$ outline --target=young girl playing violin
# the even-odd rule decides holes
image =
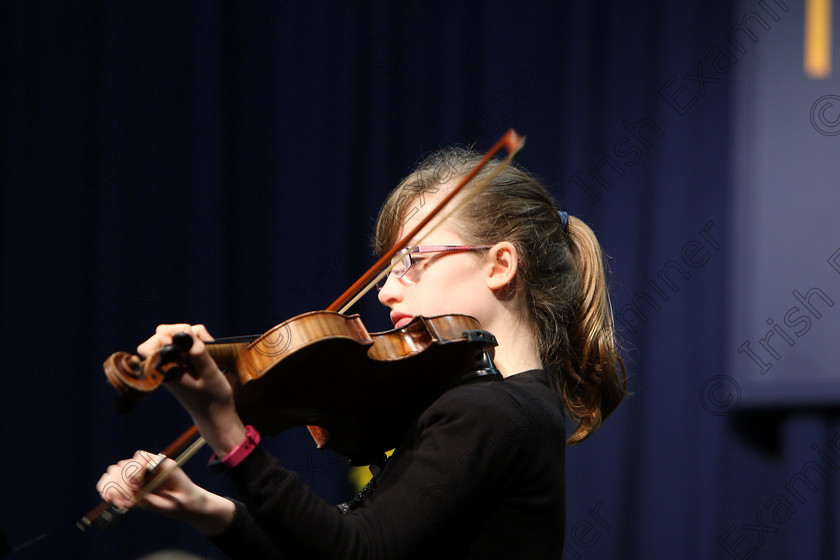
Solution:
[[[200,489],[179,469],[137,505],[192,524],[232,558],[388,558],[560,558],[563,548],[565,513],[564,446],[581,442],[599,427],[625,395],[625,368],[617,350],[601,250],[591,228],[560,210],[533,175],[509,165],[452,216],[431,230],[410,253],[401,255],[378,293],[397,329],[418,317],[458,313],[472,316],[498,340],[494,361],[504,380],[461,384],[440,395],[408,428],[401,443],[376,478],[375,488],[342,509],[326,504],[258,444],[259,434],[239,420],[230,384],[207,353],[203,342],[213,340],[203,325],[162,325],[137,351],[144,356],[171,342],[174,333],[190,332],[195,340],[190,351],[195,372],[167,385],[190,414],[238,491],[240,502]],[[417,224],[481,158],[471,151],[452,148],[432,154],[390,194],[377,221],[375,249],[381,255]],[[96,486],[102,492],[120,477],[126,461],[111,466]],[[500,164],[494,159],[452,201],[456,202]],[[110,491],[103,497],[119,507],[132,507],[131,497]],[[575,426],[568,438],[565,429],[566,414]],[[145,461],[149,455],[139,452],[134,461]]]

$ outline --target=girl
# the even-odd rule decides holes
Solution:
[[[595,431],[625,396],[625,368],[616,347],[602,255],[593,231],[582,222],[560,210],[534,176],[510,165],[453,215],[433,230],[410,253],[401,256],[379,292],[379,301],[389,308],[394,327],[402,327],[414,317],[461,313],[473,316],[498,339],[494,361],[504,381],[460,385],[446,391],[410,425],[403,440],[369,489],[349,507],[337,508],[323,502],[259,445],[259,433],[243,424],[235,410],[231,386],[207,353],[202,341],[213,340],[202,325],[162,325],[137,351],[144,356],[171,342],[173,333],[191,332],[195,341],[191,351],[196,377],[186,375],[168,386],[192,417],[237,488],[241,503],[200,489],[180,470],[138,505],[190,523],[233,558],[558,558],[562,555],[565,517],[564,446],[578,443]],[[479,154],[453,147],[431,155],[390,194],[376,223],[375,249],[380,255],[398,241],[481,159]],[[114,485],[127,461],[112,466],[96,485],[101,491]],[[131,507],[130,491],[102,496],[120,507]],[[493,160],[464,191],[468,190],[500,164]],[[564,409],[575,426],[566,438]],[[134,460],[145,464],[148,454],[138,453]]]

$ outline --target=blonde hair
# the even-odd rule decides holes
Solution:
[[[451,225],[469,245],[493,244],[503,241],[511,242],[519,253],[520,267],[511,289],[521,294],[526,313],[533,330],[544,367],[552,372],[555,386],[562,398],[567,412],[576,425],[566,443],[576,444],[598,429],[626,394],[626,370],[617,345],[602,252],[593,231],[581,220],[570,216],[564,230],[555,201],[535,176],[512,164],[498,174],[460,209]],[[479,162],[481,155],[463,148],[448,148],[431,154],[393,190],[385,202],[377,220],[374,243],[376,252],[383,255],[395,242],[401,223],[414,211],[410,205],[423,200],[421,194],[434,191],[449,181],[463,176]],[[501,162],[493,159],[464,190],[472,189],[492,172]]]

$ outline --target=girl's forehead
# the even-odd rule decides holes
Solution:
[[[452,226],[452,218],[440,224],[440,218],[435,217],[430,223],[422,229],[419,233],[409,240],[408,245],[428,244],[460,244],[461,240],[460,236]],[[397,240],[401,239],[414,228],[422,217],[413,220],[409,220],[399,229]]]
[[[423,191],[408,199],[401,210],[399,223],[400,229],[397,239],[401,239],[404,234],[412,230],[422,220],[437,209],[439,204],[451,191],[455,187],[455,183],[448,182],[446,183],[433,185]],[[431,228],[441,228],[456,221],[456,215],[446,218],[457,205],[460,198],[460,193],[440,210],[430,222],[422,231],[421,235],[425,233]]]

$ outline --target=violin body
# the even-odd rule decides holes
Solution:
[[[447,315],[436,317],[417,317],[402,328],[378,333],[369,333],[358,315],[345,315],[330,311],[317,311],[299,315],[280,324],[248,343],[207,344],[208,351],[222,368],[233,388],[238,413],[244,422],[271,437],[292,426],[308,425],[318,447],[331,449],[356,464],[368,464],[379,460],[384,452],[396,447],[411,421],[447,389],[468,379],[479,377],[501,378],[490,360],[495,339],[480,328],[477,319],[464,315]],[[122,352],[111,356],[105,364],[108,379],[119,391],[150,391],[174,372],[179,373],[188,365],[188,348],[178,356],[163,361],[154,356],[143,362]]]

